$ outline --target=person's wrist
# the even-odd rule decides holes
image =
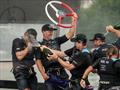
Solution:
[[[59,57],[57,57],[57,62],[59,59]]]
[[[81,79],[85,81],[85,78],[81,78]]]

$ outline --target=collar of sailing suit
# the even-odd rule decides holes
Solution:
[[[53,39],[48,39],[50,40],[43,39],[41,43],[44,44],[50,44],[51,41],[53,41]]]
[[[120,60],[116,58],[112,58],[111,57],[112,61],[116,62],[114,61]]]
[[[49,42],[49,41],[53,41],[55,39],[48,39],[50,40],[43,39],[42,42],[44,41]]]
[[[82,51],[82,53],[86,52],[89,53],[89,50],[87,48],[83,48]]]

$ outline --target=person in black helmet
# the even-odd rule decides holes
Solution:
[[[102,57],[105,57],[107,55],[105,54],[107,49],[109,46],[109,44],[105,43],[105,36],[101,33],[96,33],[93,38],[94,39],[91,39],[89,40],[93,42],[93,47],[95,47],[91,50],[92,62],[93,63],[97,60]]]
[[[80,79],[81,79],[84,72],[90,64],[91,62],[90,54],[87,48],[87,39],[85,35],[83,34],[77,34],[74,39],[73,37],[71,40],[73,42],[75,42],[75,46],[74,47],[67,50],[63,52],[57,52],[59,51],[55,52],[53,50],[54,54],[49,56],[49,59],[54,61],[55,60],[61,64],[62,66],[63,67],[70,71],[70,72],[72,75],[70,79],[70,85],[71,85],[68,90],[88,90],[87,86],[86,88],[82,88],[79,83]],[[63,59],[59,58],[64,56],[69,56],[70,58],[68,59],[69,63],[65,62]],[[89,83],[88,79],[86,79],[87,85],[89,85]],[[92,88],[90,89],[89,87],[89,90],[92,90]]]
[[[16,80],[17,84],[19,90],[37,90],[37,81],[36,74],[34,70],[33,66],[35,63],[36,61],[36,63],[39,67],[41,63],[40,58],[41,60],[41,55],[40,51],[41,52],[39,48],[32,47],[31,38],[34,39],[36,39],[37,35],[37,33],[35,29],[31,28],[27,30],[22,37],[16,38],[13,40],[12,45],[12,55],[13,69],[13,73]],[[35,62],[34,60],[35,57]]]
[[[77,16],[76,13],[72,13],[74,14],[73,16],[75,17],[72,17],[72,23],[73,27],[71,28],[70,29],[65,35],[57,37],[53,39],[52,38],[53,33],[56,29],[57,31],[56,27],[50,24],[47,24],[43,25],[42,30],[43,38],[42,42],[39,43],[42,45],[44,45],[52,49],[57,50],[61,50],[61,45],[63,44],[73,37],[75,32],[76,24],[76,20]],[[55,83],[50,82],[50,80],[56,77],[56,76],[62,78],[62,80],[64,80],[68,78],[68,76],[64,69],[58,62],[54,61],[50,61],[48,60],[46,55],[43,52],[42,54],[42,58],[41,60],[46,74],[42,74],[43,78],[45,81],[45,83],[47,90],[63,90],[64,88],[59,85]],[[55,77],[50,77],[53,75],[55,75]]]
[[[91,71],[94,71],[92,70],[97,69],[98,71],[98,73],[100,77],[99,84],[99,89],[97,90],[120,90],[120,59],[117,58],[118,54],[118,50],[114,45],[110,45],[112,46],[109,46],[106,52],[106,57],[104,57],[100,58],[96,61],[90,66],[87,68],[83,76],[82,77],[81,81],[80,82],[80,83],[83,88],[85,85],[85,78],[87,78],[87,77]]]

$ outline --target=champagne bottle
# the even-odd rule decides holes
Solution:
[[[49,49],[45,48],[44,47],[43,52],[47,57],[49,55],[47,54],[52,55],[53,54]]]
[[[119,23],[115,25],[114,26],[115,29],[120,30],[120,23]]]

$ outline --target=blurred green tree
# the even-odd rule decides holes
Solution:
[[[80,12],[79,23],[77,33],[81,33],[79,32],[86,34],[88,38],[92,38],[94,34],[99,32],[104,34],[105,32],[105,27],[110,24],[112,25],[116,25],[115,24],[120,22],[120,0],[92,0],[92,3],[90,7],[88,8],[84,8],[83,9],[82,4],[81,2]],[[111,34],[109,34],[105,37],[107,38],[107,42],[113,42],[115,39],[115,35]],[[86,1],[87,3],[87,0],[83,0]]]

